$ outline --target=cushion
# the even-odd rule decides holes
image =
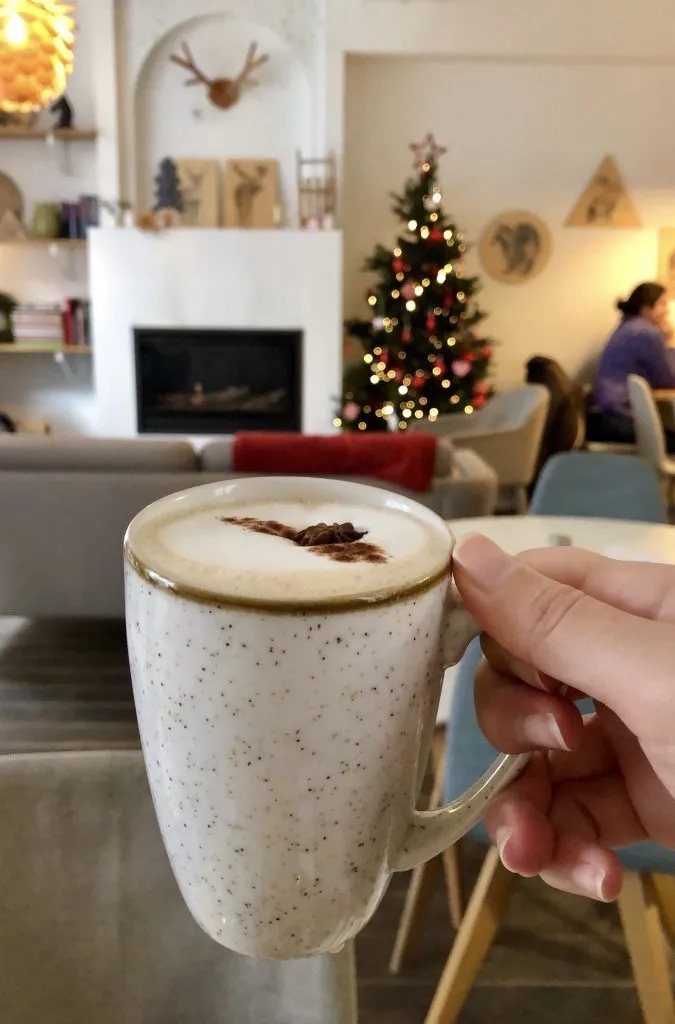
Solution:
[[[0,470],[32,472],[36,471],[151,472],[191,471],[198,469],[198,457],[190,444],[183,441],[161,441],[145,439],[111,439],[87,437],[54,437],[1,434],[0,439]]]
[[[207,443],[202,449],[200,455],[200,468],[206,472],[219,472],[230,473],[234,472],[234,435],[225,438]]]
[[[230,473],[234,472],[234,435],[206,444],[202,450],[200,461],[201,469],[206,472],[219,472]],[[436,461],[433,476],[446,478],[451,475],[453,464],[453,450],[451,442],[446,439],[439,439],[436,448]]]

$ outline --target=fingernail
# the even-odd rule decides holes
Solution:
[[[555,717],[552,713],[528,715],[521,722],[520,727],[521,739],[533,745],[553,749],[568,751],[570,749],[566,743]]]
[[[495,832],[494,841],[499,853],[500,859],[502,863],[508,870],[512,870],[508,863],[506,852],[506,848],[513,834],[513,828],[501,827]]]
[[[554,692],[557,686],[554,680],[543,676],[533,667],[520,659],[514,659],[509,662],[509,669],[512,674],[526,683],[532,686],[547,692]]]
[[[496,590],[514,569],[514,560],[489,539],[477,533],[465,535],[458,543],[454,552],[454,562],[480,591],[487,593]]]
[[[604,870],[589,864],[582,864],[571,870],[570,879],[575,887],[579,889],[581,893],[598,900],[605,902],[606,898],[603,891],[606,874]]]

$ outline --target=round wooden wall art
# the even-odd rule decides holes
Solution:
[[[488,275],[503,283],[516,285],[528,282],[543,270],[548,262],[551,252],[551,237],[548,229],[541,219],[531,212],[517,210],[504,212],[493,219],[484,231],[479,244],[479,255],[483,268]]]

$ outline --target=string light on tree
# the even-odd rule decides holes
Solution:
[[[346,430],[406,430],[409,423],[433,422],[446,413],[470,415],[488,401],[491,391],[487,376],[494,345],[479,331],[484,315],[476,303],[479,279],[463,275],[462,260],[468,245],[444,211],[442,190],[438,180],[438,164],[445,151],[430,133],[419,143],[411,143],[415,172],[394,200],[393,210],[402,225],[394,247],[377,246],[364,267],[378,279],[368,296],[372,319],[348,322],[350,336],[363,346],[363,360],[346,368],[341,407],[336,418]]]

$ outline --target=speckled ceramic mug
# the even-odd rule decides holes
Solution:
[[[125,541],[126,603],[129,652],[144,754],[157,815],[172,867],[187,905],[202,928],[222,945],[243,954],[287,960],[333,950],[357,934],[375,911],[391,875],[429,859],[460,838],[477,822],[488,799],[520,770],[522,758],[501,756],[471,790],[451,805],[429,813],[414,810],[427,760],[444,670],[459,660],[478,628],[460,604],[451,576],[452,537],[442,520],[415,502],[380,489],[328,480],[277,477],[210,484],[159,500],[134,518]],[[362,599],[303,603],[301,592],[267,603],[192,588],[139,557],[138,531],[178,510],[211,506],[226,514],[229,506],[265,498],[331,502],[403,513],[432,531],[443,555],[439,572]]]

